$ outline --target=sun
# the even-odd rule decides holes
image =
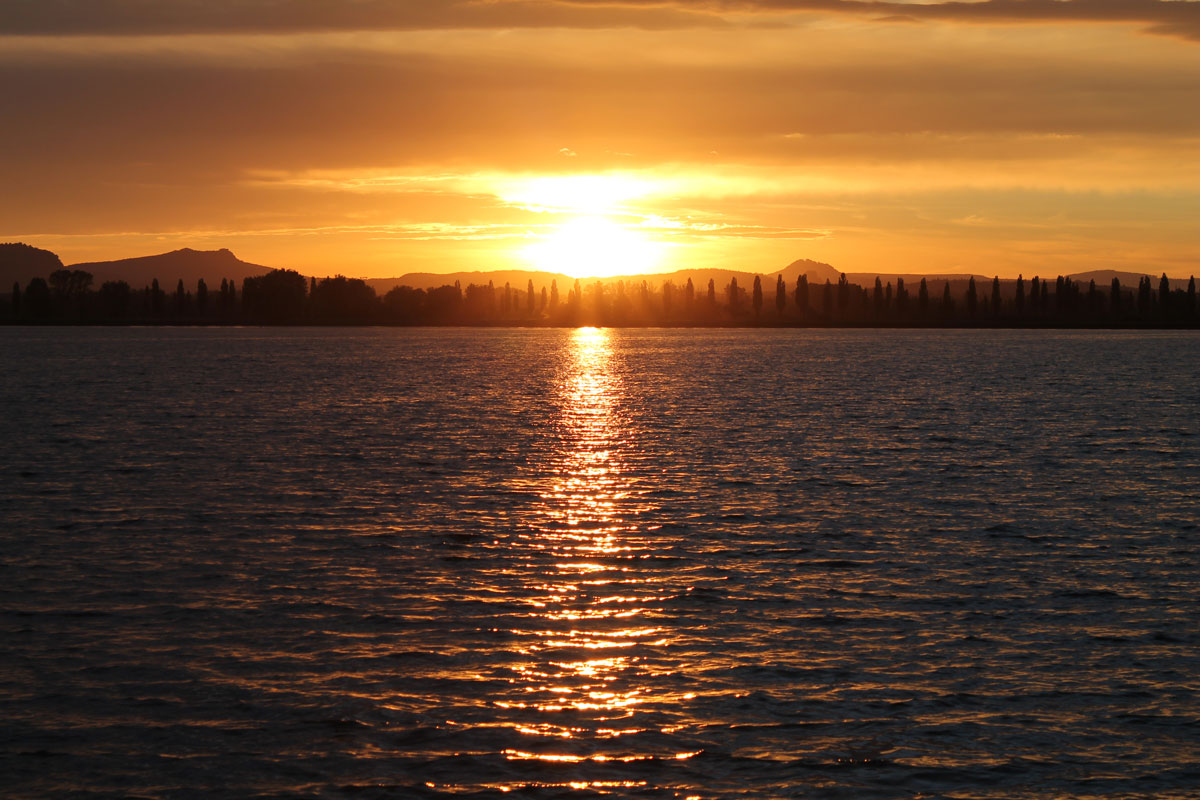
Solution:
[[[590,216],[574,218],[563,223],[536,242],[525,248],[525,257],[538,269],[544,272],[560,272],[575,278],[607,278],[616,275],[635,275],[656,271],[662,254],[662,245],[647,238],[640,233],[605,217]]]

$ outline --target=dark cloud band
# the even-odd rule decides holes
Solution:
[[[1010,22],[1111,22],[1143,25],[1150,32],[1200,40],[1200,3],[1193,0],[993,0],[910,3],[879,0],[440,0],[165,0],[6,0],[0,19],[0,34],[23,35],[242,33],[271,33],[353,30],[396,30],[539,27],[664,29],[722,25],[722,14],[739,13],[818,12],[861,15],[883,20],[941,20],[967,23]]]

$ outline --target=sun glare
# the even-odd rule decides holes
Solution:
[[[525,249],[525,257],[540,271],[563,273],[575,278],[598,277],[655,272],[660,261],[662,245],[601,215],[574,218],[560,225],[556,229]]]
[[[650,190],[650,184],[645,180],[624,175],[602,174],[598,175],[559,175],[528,178],[516,181],[500,188],[499,195],[507,202],[535,210],[569,212],[585,215],[610,214],[622,209],[623,205],[634,198],[646,195]]]

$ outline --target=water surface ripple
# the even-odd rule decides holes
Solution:
[[[936,798],[1200,797],[1200,569],[1200,336],[1193,333],[982,331],[53,329],[0,328],[0,543],[0,772],[5,796],[18,797]]]

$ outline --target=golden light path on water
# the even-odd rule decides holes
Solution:
[[[670,647],[668,632],[654,622],[654,604],[662,599],[638,565],[651,554],[651,541],[639,527],[637,517],[644,512],[625,460],[619,405],[622,390],[608,330],[583,327],[573,331],[569,359],[558,386],[560,450],[548,456],[546,487],[540,498],[538,520],[522,539],[531,556],[531,626],[515,632],[523,639],[517,647],[526,660],[516,668],[519,699],[496,702],[499,707],[527,712],[516,728],[542,744],[539,748],[505,750],[509,761],[556,763],[621,762],[691,758],[695,752],[650,752],[624,743],[647,730],[643,706],[676,703],[691,697],[655,691],[655,672],[641,651]],[[644,781],[584,780],[557,783],[563,787],[596,789],[642,786]],[[562,747],[546,749],[546,739],[562,741]],[[501,788],[529,787],[528,782]]]

